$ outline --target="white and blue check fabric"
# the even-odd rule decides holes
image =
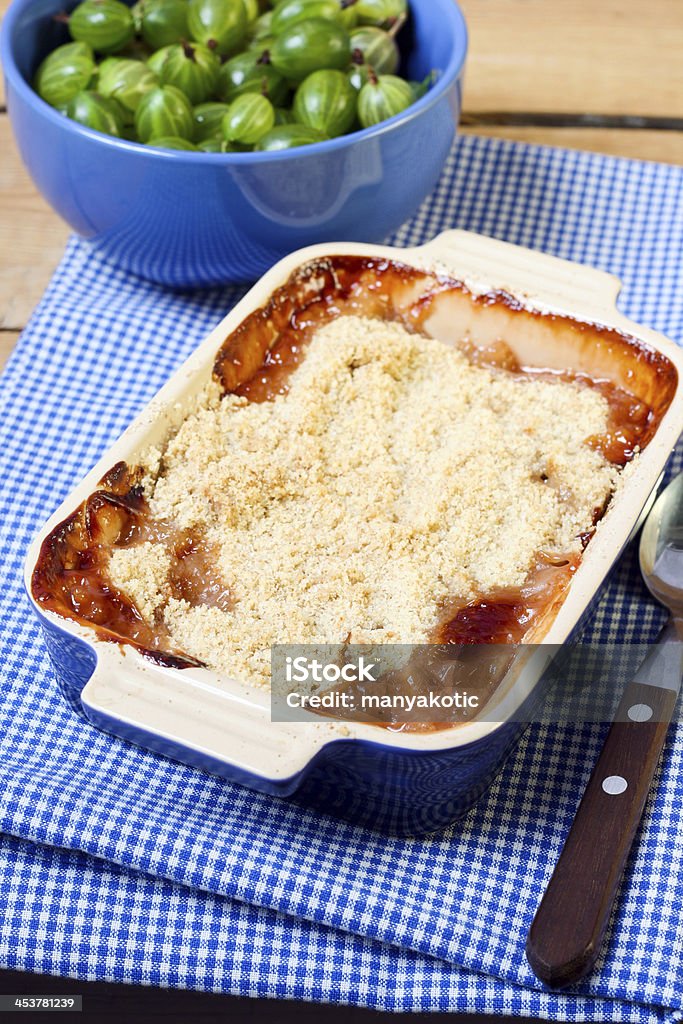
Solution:
[[[391,839],[241,788],[100,733],[71,712],[57,687],[21,582],[24,553],[38,527],[79,479],[243,291],[234,287],[199,293],[164,290],[112,268],[74,239],[10,361],[0,386],[2,633],[0,637],[0,966],[80,977],[354,1004],[394,1010],[478,1011],[569,1020],[648,1022],[683,1019],[683,781],[683,727],[672,726],[659,779],[630,861],[599,970],[573,993],[549,994],[534,978],[524,958],[525,936],[600,746],[603,726],[531,727],[489,793],[467,817],[439,836],[413,840]],[[683,169],[468,137],[458,142],[435,192],[393,241],[416,245],[449,226],[479,231],[609,270],[625,282],[620,304],[627,314],[683,342]],[[594,639],[640,642],[654,638],[664,616],[644,592],[631,550],[609,585],[592,628]]]

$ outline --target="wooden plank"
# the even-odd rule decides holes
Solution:
[[[462,126],[462,134],[489,136],[540,145],[557,146],[590,151],[629,158],[665,162],[683,166],[683,132],[589,128],[557,128],[551,127],[480,125]]]
[[[551,0],[460,0],[470,30],[470,47],[465,88],[465,109],[469,111],[502,111],[592,113],[683,117],[683,2],[677,0]]]
[[[3,368],[19,336],[19,332],[7,331],[0,330],[0,370]]]
[[[7,116],[0,114],[0,151],[3,155],[0,161],[0,328],[13,330],[22,328],[45,288],[62,254],[69,229],[37,192],[24,169],[13,141]]]

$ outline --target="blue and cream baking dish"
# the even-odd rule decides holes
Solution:
[[[614,305],[620,284],[608,275],[490,239],[461,232],[448,232],[422,248],[409,250],[347,244],[318,246],[292,254],[268,272],[210,335],[49,520],[32,545],[26,563],[26,585],[63,692],[75,709],[92,723],[127,740],[274,796],[293,798],[362,823],[404,834],[418,834],[442,827],[463,814],[487,788],[522,730],[514,710],[542,676],[543,657],[522,681],[512,673],[495,692],[493,716],[435,731],[415,732],[388,731],[365,723],[330,721],[272,722],[269,693],[176,656],[151,657],[143,642],[132,643],[105,614],[87,623],[63,612],[45,587],[45,567],[91,498],[105,489],[115,495],[127,468],[152,444],[161,447],[186,416],[198,392],[218,373],[235,373],[252,358],[245,352],[233,359],[240,326],[261,311],[295,278],[302,296],[332,286],[336,302],[348,267],[362,268],[354,284],[375,296],[379,277],[396,279],[395,306],[425,313],[427,292],[440,296],[421,325],[434,337],[449,344],[465,338],[479,350],[493,349],[502,339],[521,366],[612,381],[650,411],[639,442],[642,449],[622,481],[564,590],[542,610],[528,642],[551,649],[573,638],[590,613],[602,585],[647,506],[683,425],[683,397],[680,390],[681,352],[668,340],[623,318]],[[268,348],[267,343],[249,372],[254,373]],[[614,445],[634,443],[615,434]]]

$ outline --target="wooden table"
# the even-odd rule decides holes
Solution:
[[[466,82],[463,131],[673,163],[683,163],[683,0],[522,0],[460,0],[470,28],[470,49]],[[0,365],[4,362],[46,285],[62,253],[68,230],[35,190],[17,155],[4,106],[0,106]],[[0,0],[1,10],[8,0]]]

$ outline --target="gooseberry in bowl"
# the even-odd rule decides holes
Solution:
[[[314,72],[303,81],[297,90],[293,106],[294,121],[315,129],[328,138],[344,135],[351,130],[357,115],[357,94],[344,72],[337,70],[323,70]]]
[[[193,134],[194,139],[198,143],[215,138],[222,138],[222,119],[229,109],[229,104],[225,103],[212,101],[196,105],[193,110],[194,129]]]
[[[176,136],[165,136],[151,139],[145,144],[149,146],[161,149],[167,149],[194,152],[198,151],[196,146],[186,139]]]
[[[368,65],[378,74],[395,74],[399,71],[400,53],[395,38],[391,33],[375,26],[361,26],[350,34],[351,52],[351,59],[353,64]]]
[[[60,46],[46,56],[38,68],[34,81],[34,86],[38,94],[53,107],[62,108],[81,91],[87,89],[95,74],[96,65],[92,48],[85,42],[71,42]]]
[[[265,96],[275,105],[288,104],[291,89],[284,77],[276,71],[269,60],[263,60],[263,54],[268,51],[258,49],[239,54],[224,62],[220,68],[216,85],[216,96],[227,103],[245,92],[256,92]]]
[[[185,138],[191,140],[194,135],[194,123],[192,106],[184,93],[172,86],[159,86],[146,93],[139,102],[135,115],[135,127],[139,140],[147,143],[150,139],[169,136]]]
[[[266,97],[256,93],[246,93],[239,96],[230,104],[221,124],[223,135],[226,141],[246,145],[254,145],[275,126],[275,111],[273,106]]]
[[[116,100],[124,109],[129,116],[134,114],[143,96],[160,84],[157,76],[142,61],[118,57],[108,57],[99,65],[96,84],[97,92],[100,96]]]
[[[343,25],[343,13],[344,9],[338,0],[281,0],[275,6],[269,24],[269,34],[276,36],[286,29],[298,23],[313,18],[334,21]]]
[[[122,108],[113,100],[103,97],[91,90],[83,90],[75,95],[66,106],[65,112],[68,117],[78,123],[93,130],[118,137],[122,136],[125,119]]]
[[[357,0],[354,5],[357,19],[359,24],[367,24],[389,29],[408,14],[408,0]]]
[[[227,55],[237,52],[245,42],[248,34],[249,24],[247,9],[242,0],[188,0],[188,27],[191,38],[206,45],[213,45],[221,55]]]
[[[132,9],[120,0],[13,0],[0,29],[0,57],[5,75],[8,112],[22,159],[40,191],[57,211],[101,255],[123,269],[162,284],[185,287],[253,280],[291,249],[330,240],[382,241],[410,217],[437,183],[457,130],[467,41],[465,25],[456,0],[381,0],[334,1],[325,19],[321,0],[292,0],[283,0],[264,13],[250,0],[138,0]],[[287,2],[286,28],[271,34],[276,11]],[[354,60],[353,39],[362,41]],[[394,74],[396,47],[401,58]]]
[[[188,98],[191,104],[205,103],[213,94],[217,85],[220,68],[220,60],[214,50],[203,44],[184,42],[169,45],[165,52],[165,57],[160,66],[158,75],[162,84],[176,87]]]
[[[371,70],[367,81],[360,90],[357,107],[359,120],[364,128],[369,128],[380,124],[398,115],[409,108],[414,103],[415,97],[414,89],[410,83],[393,75],[377,75]]]
[[[350,36],[342,25],[333,20],[314,17],[288,26],[277,36],[269,56],[275,70],[288,80],[300,81],[315,71],[326,69],[337,69],[342,70],[348,67],[351,57],[351,49]]]
[[[188,7],[187,0],[138,0],[133,9],[133,15],[139,19],[139,31],[144,42],[153,50],[157,50],[163,47],[189,39],[188,16]]]
[[[134,19],[129,7],[120,0],[83,0],[74,10],[68,19],[69,32],[74,40],[85,43],[100,53],[111,53],[120,49],[133,38],[135,31]]]
[[[274,127],[257,142],[256,149],[262,152],[278,152],[324,142],[327,138],[322,132],[302,124],[291,123]]]

